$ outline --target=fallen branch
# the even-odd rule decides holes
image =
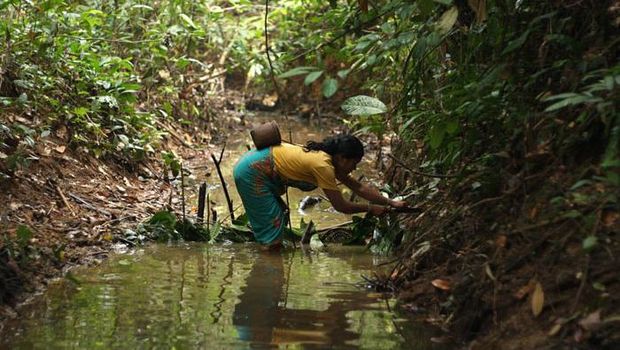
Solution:
[[[55,185],[55,188],[57,192],[61,198],[64,205],[69,209],[73,216],[76,216],[76,214],[72,207],[65,196],[61,190],[58,185]]]
[[[156,124],[164,129],[179,141],[186,147],[190,148],[194,147],[192,145],[188,143],[180,136],[173,130],[168,126],[159,121],[156,121]]]
[[[109,212],[105,210],[96,207],[86,201],[78,196],[72,193],[68,193],[70,197],[89,209],[93,210],[108,216],[112,216],[113,215]]]

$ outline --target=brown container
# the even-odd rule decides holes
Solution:
[[[281,137],[278,125],[275,121],[271,121],[260,125],[251,130],[250,133],[255,146],[259,150],[264,148],[280,144],[281,142]]]

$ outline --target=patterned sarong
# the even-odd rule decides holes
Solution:
[[[243,203],[255,237],[258,242],[265,244],[269,244],[280,238],[287,225],[287,217],[284,204],[280,197],[284,192],[282,181],[276,172],[270,148],[259,150],[252,150],[243,155],[234,167],[233,174],[236,186]]]

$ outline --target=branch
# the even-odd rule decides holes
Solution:
[[[223,176],[221,171],[220,164],[223,154],[225,146],[225,144],[220,154],[220,157],[219,162],[216,158],[215,155],[211,154],[211,157],[213,161],[216,166],[216,169],[219,177],[222,184],[228,207],[231,219],[231,220],[235,220],[234,213],[233,204],[228,192],[226,183]]]
[[[280,89],[276,79],[275,79],[273,66],[269,51],[270,51],[269,41],[268,28],[269,1],[270,0],[266,0],[265,3],[264,29],[265,43],[265,51],[269,65],[270,71],[270,76],[276,90],[278,97],[278,101],[281,96]]]

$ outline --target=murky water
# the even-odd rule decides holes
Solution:
[[[109,259],[101,266],[75,272],[73,277],[51,285],[48,291],[20,310],[20,317],[7,324],[0,335],[0,348],[13,349],[135,349],[139,348],[174,349],[316,348],[417,349],[437,349],[439,345],[431,343],[429,330],[389,311],[394,302],[357,286],[363,275],[371,275],[378,260],[358,247],[344,247],[330,246],[326,251],[305,253],[292,250],[274,254],[262,251],[254,244],[217,246],[204,244],[185,244],[176,246],[154,245]]]

